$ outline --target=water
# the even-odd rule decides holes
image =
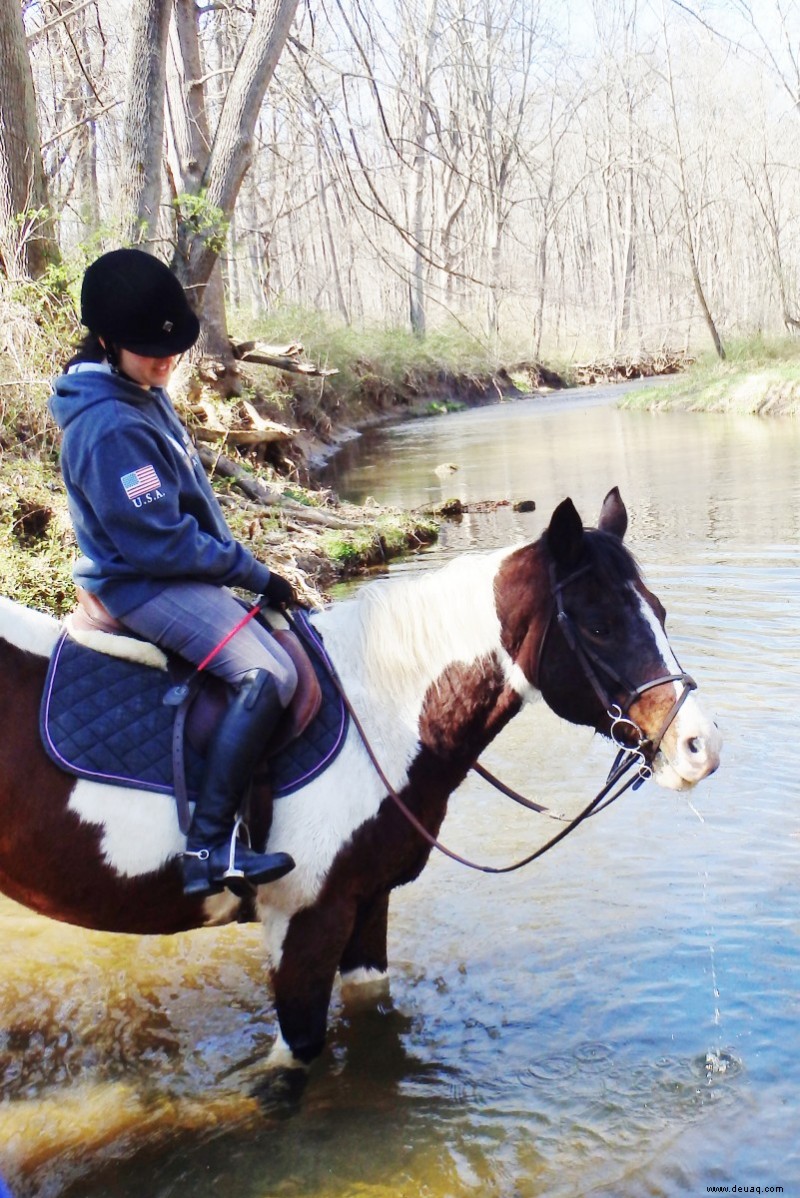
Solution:
[[[535,537],[566,493],[593,524],[607,488],[619,484],[631,517],[629,541],[669,611],[668,627],[684,667],[696,676],[727,738],[722,769],[687,798],[648,786],[625,797],[526,872],[499,878],[475,875],[438,856],[417,883],[395,894],[391,926],[392,1000],[373,1012],[349,1013],[335,998],[329,1046],[297,1107],[278,1111],[258,1103],[242,1065],[263,1053],[274,1031],[256,928],[230,928],[166,939],[115,938],[59,927],[0,900],[3,960],[0,970],[0,1166],[20,1194],[160,1198],[233,1193],[242,1198],[575,1198],[701,1195],[712,1185],[775,1186],[800,1194],[800,1060],[800,858],[797,635],[800,523],[800,427],[793,422],[621,413],[589,393],[565,403],[522,402],[404,425],[346,449],[331,481],[345,497],[416,506],[438,498],[536,500],[533,514],[514,513],[510,506],[448,526],[437,548],[395,570],[431,568],[452,553]],[[603,744],[537,710],[515,720],[486,756],[488,768],[549,806],[573,810],[596,791],[611,754]],[[552,831],[474,782],[459,791],[443,828],[443,839],[468,855],[500,864],[519,856]],[[460,467],[442,481],[434,469],[443,462]]]

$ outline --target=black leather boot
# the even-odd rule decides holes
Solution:
[[[267,670],[257,669],[247,674],[222,720],[210,750],[182,861],[185,894],[195,896],[220,892],[226,885],[236,892],[242,892],[245,883],[258,884],[277,880],[294,868],[294,860],[286,853],[258,853],[238,839],[239,825],[237,814],[242,796],[268,740],[283,712],[274,678]]]

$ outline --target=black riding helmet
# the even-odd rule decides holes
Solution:
[[[200,329],[198,318],[190,306],[180,282],[164,263],[147,253],[133,248],[124,248],[105,253],[86,269],[81,290],[81,318],[83,323],[109,346],[115,346],[145,357],[167,357],[183,353],[196,342]]]

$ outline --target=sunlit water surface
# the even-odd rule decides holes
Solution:
[[[394,571],[430,569],[453,553],[537,537],[555,504],[569,493],[588,523],[595,522],[604,493],[618,483],[630,511],[629,542],[668,609],[672,641],[718,717],[726,740],[722,769],[687,798],[649,785],[625,797],[525,872],[503,877],[479,876],[437,856],[417,883],[395,894],[391,929],[392,1001],[374,1012],[348,1012],[335,997],[329,1047],[298,1104],[274,1110],[254,1095],[253,1077],[275,1029],[264,981],[258,930],[238,927],[159,940],[103,936],[57,926],[0,900],[0,1077],[0,1167],[19,1195],[174,1198],[235,1194],[239,1198],[555,1198],[701,1195],[712,1185],[775,1186],[800,1194],[800,920],[800,791],[798,637],[800,510],[800,426],[789,421],[622,413],[589,392],[565,402],[525,401],[402,426],[348,447],[331,470],[331,483],[346,497],[415,506],[446,497],[536,501],[536,512],[517,515],[510,506],[448,526],[433,552]],[[577,809],[597,790],[611,757],[608,746],[538,710],[521,715],[492,747],[486,764],[512,784],[556,808]],[[454,798],[442,838],[465,853],[499,864],[520,856],[553,830],[472,782]],[[437,465],[457,465],[443,480]]]

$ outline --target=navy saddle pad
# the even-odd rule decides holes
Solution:
[[[173,793],[172,739],[175,709],[164,705],[163,697],[176,681],[168,672],[109,656],[79,644],[64,633],[57,643],[49,667],[40,712],[40,733],[47,754],[58,767],[73,775],[100,782],[164,793]],[[322,690],[322,702],[318,713],[302,734],[270,758],[269,775],[274,796],[289,794],[307,784],[331,763],[344,743],[350,719],[333,680],[322,641],[302,611],[294,615],[294,627],[307,650]],[[205,760],[188,742],[184,752],[187,789],[190,795],[198,793]]]

